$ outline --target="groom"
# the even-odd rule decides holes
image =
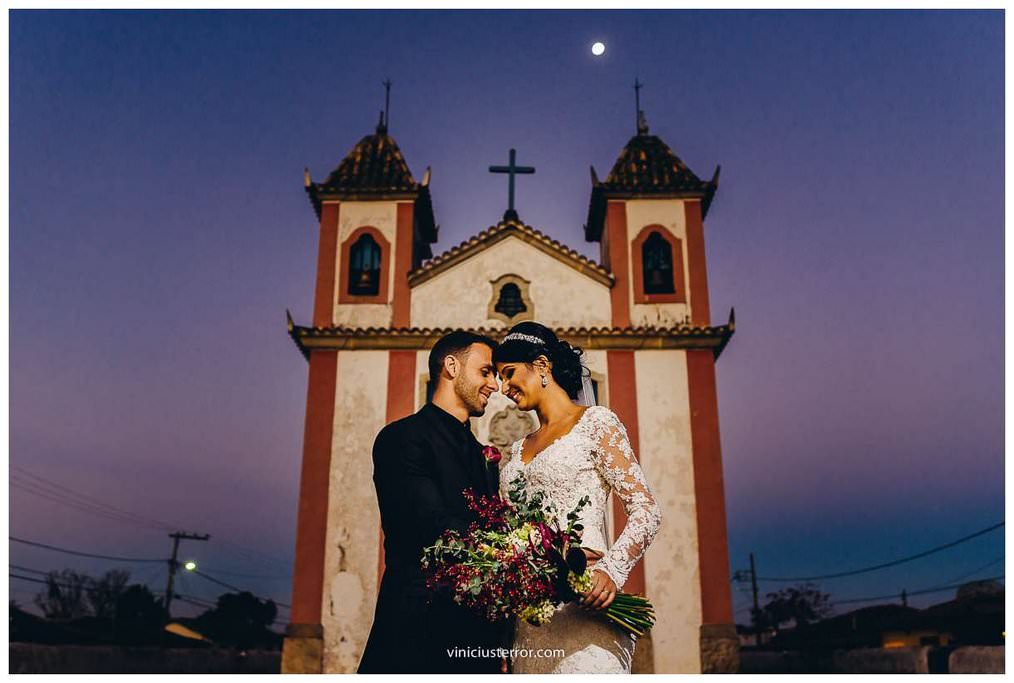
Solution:
[[[491,394],[499,389],[492,360],[493,341],[486,337],[457,330],[438,340],[429,356],[430,379],[435,389],[432,400],[414,414],[386,426],[378,435],[373,448],[374,478],[384,535],[385,569],[380,587],[373,626],[357,672],[362,673],[500,673],[501,659],[497,649],[506,647],[506,625],[493,624],[452,601],[449,595],[428,590],[420,564],[422,552],[448,528],[464,532],[475,517],[468,509],[461,491],[472,487],[482,496],[497,492],[499,475],[496,465],[485,463],[481,446],[470,431],[469,417],[483,415]]]

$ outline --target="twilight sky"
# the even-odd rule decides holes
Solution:
[[[496,222],[506,206],[506,180],[485,169],[506,162],[509,147],[538,173],[517,179],[521,219],[593,258],[599,249],[582,239],[593,164],[603,178],[634,130],[633,79],[643,80],[642,105],[651,128],[701,177],[722,165],[721,185],[705,226],[712,310],[719,323],[735,305],[738,331],[717,365],[732,570],[745,568],[753,551],[762,577],[804,577],[878,564],[957,539],[1003,520],[1004,45],[1002,12],[198,12],[12,12],[10,21],[11,463],[11,535],[75,550],[134,558],[168,557],[168,527],[211,534],[210,542],[184,541],[181,554],[218,579],[289,603],[308,366],[284,331],[285,308],[302,324],[310,321],[317,242],[316,220],[302,187],[302,168],[321,180],[376,122],[386,77],[392,78],[391,130],[417,180],[430,165],[440,252]],[[819,584],[837,600],[909,592],[1003,573],[1002,530],[907,565]],[[11,542],[11,564],[38,570],[72,567],[95,573],[117,566],[164,591],[165,565],[86,559]],[[35,475],[132,514],[105,516],[75,506]],[[198,577],[185,576],[178,591],[210,601],[223,589]],[[25,606],[38,585],[12,579],[11,596]],[[749,595],[736,584],[736,619],[745,622]],[[944,592],[910,599],[918,607],[953,597]],[[608,46],[601,59],[589,53],[595,39]]]

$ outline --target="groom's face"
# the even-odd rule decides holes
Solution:
[[[491,394],[498,389],[495,370],[492,361],[492,349],[485,344],[477,343],[470,345],[463,359],[462,370],[454,377],[454,386],[455,392],[465,405],[471,416],[477,417],[483,415]]]

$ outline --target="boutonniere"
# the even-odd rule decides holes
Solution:
[[[502,460],[502,454],[499,449],[491,445],[487,445],[483,447],[482,451],[484,459],[487,465],[496,465]]]

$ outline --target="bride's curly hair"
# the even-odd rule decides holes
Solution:
[[[539,323],[527,321],[519,323],[511,328],[503,341],[494,349],[493,356],[494,363],[524,362],[529,364],[541,355],[545,355],[551,364],[552,377],[566,392],[571,399],[576,399],[582,387],[583,378],[590,376],[590,372],[582,363],[583,350],[559,339],[551,329]],[[527,339],[518,337],[511,339],[511,335],[516,333],[530,337]]]

